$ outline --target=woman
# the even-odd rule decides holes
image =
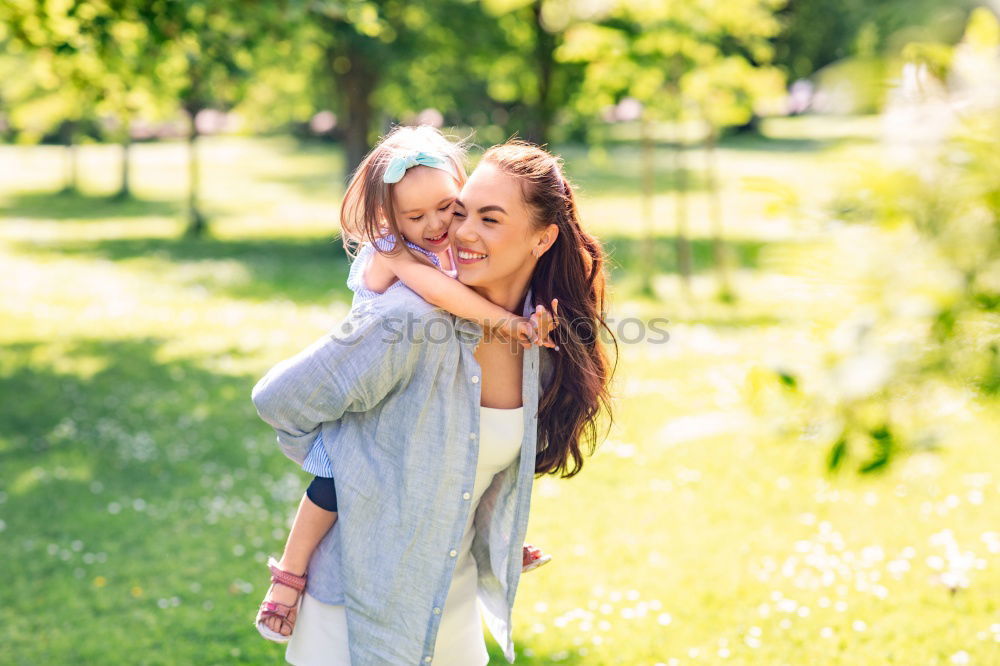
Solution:
[[[558,298],[562,326],[553,333],[559,352],[484,337],[482,327],[427,304],[406,287],[387,292],[371,309],[353,311],[341,327],[270,370],[254,388],[252,398],[260,416],[275,428],[282,451],[300,464],[320,429],[329,447],[338,489],[339,519],[315,551],[309,565],[306,592],[286,657],[293,664],[431,664],[466,666],[488,662],[474,599],[481,601],[488,627],[510,663],[514,658],[510,616],[519,579],[533,476],[548,473],[571,477],[582,468],[581,440],[595,446],[598,412],[609,407],[607,387],[611,372],[597,329],[605,326],[603,257],[599,244],[581,229],[572,192],[555,157],[530,144],[513,142],[489,149],[463,189],[450,232],[460,280],[506,310],[531,314],[535,304]]]

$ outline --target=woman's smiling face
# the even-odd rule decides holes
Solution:
[[[459,193],[459,186],[454,176],[445,170],[420,165],[408,169],[402,179],[393,186],[393,204],[397,227],[406,240],[432,252],[440,252],[448,246],[448,231],[455,200]]]
[[[524,201],[520,183],[513,177],[502,172],[493,163],[481,162],[467,181],[456,203],[449,236],[457,259],[458,279],[468,286],[488,287],[529,278],[537,262],[531,251],[538,246],[538,240],[547,229],[536,229],[531,211]]]

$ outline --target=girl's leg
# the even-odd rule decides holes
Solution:
[[[337,518],[336,498],[333,492],[333,479],[316,477],[302,498],[287,540],[283,554],[279,562],[281,568],[296,575],[303,575],[308,565],[310,557],[320,541],[332,527]]]
[[[284,551],[278,565],[281,569],[296,575],[304,575],[313,552],[321,540],[333,526],[337,518],[336,499],[332,478],[316,477],[302,498],[285,545]],[[285,604],[292,604],[300,593],[296,590],[281,584],[273,584],[265,600],[273,601]],[[273,630],[287,635],[288,626],[283,624],[279,617],[267,617],[263,622]]]

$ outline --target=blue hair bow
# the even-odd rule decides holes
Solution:
[[[410,167],[419,165],[437,168],[450,171],[449,165],[446,159],[438,154],[420,151],[394,157],[389,162],[383,177],[383,183],[396,183],[400,181]]]

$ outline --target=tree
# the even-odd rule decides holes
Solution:
[[[20,130],[21,141],[33,142],[56,130],[67,149],[67,173],[63,192],[74,192],[78,190],[76,147],[79,129],[84,122],[92,119],[99,88],[102,65],[92,45],[79,30],[80,21],[75,15],[75,6],[55,3],[12,2],[0,3],[0,26],[5,26],[8,57],[16,60],[30,75],[12,77],[3,81],[3,96],[11,109],[10,118],[13,126]]]
[[[323,2],[310,4],[310,12],[323,39],[323,64],[326,73],[335,84],[338,115],[344,130],[344,147],[346,155],[347,174],[352,173],[370,147],[375,116],[374,93],[383,79],[383,72],[388,62],[396,55],[398,30],[374,2]],[[390,10],[389,15],[399,15]]]
[[[445,110],[456,124],[482,108],[490,83],[482,74],[486,63],[496,59],[496,53],[502,53],[500,29],[495,18],[484,14],[481,4],[462,0],[441,0],[430,3],[413,3],[400,0],[348,0],[344,2],[317,0],[306,5],[306,33],[310,42],[319,45],[321,58],[316,68],[318,85],[330,96],[333,108],[337,109],[346,153],[347,174],[351,173],[369,149],[380,130],[387,129],[388,121],[411,115],[427,107],[437,107]],[[333,85],[323,85],[324,78]]]
[[[285,24],[286,10],[282,2],[257,2],[249,12],[246,4],[233,0],[193,1],[155,0],[149,1],[109,0],[102,2],[81,0],[73,3],[11,2],[0,6],[0,17],[9,28],[11,43],[22,50],[34,71],[34,85],[4,96],[18,100],[12,115],[14,123],[30,131],[29,140],[61,122],[70,150],[71,173],[75,173],[74,137],[80,121],[103,111],[116,119],[115,135],[123,146],[122,182],[118,196],[129,197],[128,163],[131,121],[139,112],[165,114],[180,106],[190,117],[189,148],[189,234],[200,235],[207,227],[198,202],[199,174],[196,145],[198,131],[195,119],[206,108],[229,108],[240,99],[254,67],[254,46],[264,44]],[[38,122],[38,108],[47,111]],[[75,187],[75,175],[66,187]]]
[[[690,244],[687,235],[685,140],[678,127],[692,114],[709,122],[712,147],[718,130],[751,110],[756,99],[767,87],[772,93],[778,80],[767,64],[771,54],[768,41],[780,27],[773,14],[785,0],[742,0],[722,4],[706,1],[679,3],[648,3],[637,0],[621,0],[611,14],[598,22],[575,25],[567,34],[562,57],[584,64],[584,80],[575,103],[580,112],[593,114],[628,97],[642,102],[641,131],[645,154],[654,151],[651,124],[670,120],[677,129],[674,150],[674,168],[677,206],[675,239],[678,270],[687,293],[692,267]],[[644,245],[651,248],[653,241],[652,187],[645,188],[647,218]],[[644,291],[651,292],[652,254],[646,251],[642,270]],[[722,260],[721,210],[715,216],[717,258]],[[642,161],[650,169],[656,163],[650,155]],[[747,79],[722,83],[719,76]],[[719,109],[713,97],[725,97],[725,104]],[[646,174],[643,181],[651,183],[654,175]],[[714,169],[708,178],[710,185],[714,182]]]
[[[342,130],[349,174],[360,161],[387,120],[401,118],[428,107],[440,107],[454,124],[484,125],[493,121],[536,142],[545,143],[560,108],[575,93],[581,66],[563,61],[559,56],[566,27],[584,19],[572,13],[573,4],[539,0],[441,0],[429,3],[411,3],[398,0],[353,0],[338,2],[320,0],[307,4],[309,42],[321,45],[323,57],[317,69],[318,81],[326,78],[334,84],[327,87]]]
[[[155,0],[135,4],[136,14],[147,32],[148,46],[154,49],[159,83],[173,96],[189,118],[188,146],[189,164],[188,224],[184,234],[198,237],[207,231],[207,220],[200,207],[200,169],[197,147],[199,135],[197,120],[199,113],[208,109],[230,109],[242,98],[254,70],[256,49],[268,44],[287,27],[288,14],[282,2],[257,2],[249,12],[247,4],[236,0],[197,0],[185,2]]]
[[[498,31],[495,44],[487,44],[481,75],[489,81],[488,91],[490,99],[504,108],[508,118],[508,129],[518,131],[523,137],[540,144],[547,143],[558,113],[577,92],[582,76],[582,66],[577,62],[561,57],[567,33],[573,26],[599,18],[609,10],[566,0],[482,0],[488,21]]]
[[[622,3],[614,14],[599,22],[578,24],[568,32],[562,57],[583,64],[584,78],[575,106],[581,114],[593,116],[628,99],[641,104],[640,133],[643,156],[644,231],[641,276],[641,291],[652,294],[654,223],[655,146],[651,128],[657,121],[674,120],[676,124],[682,118],[683,104],[676,81],[695,63],[690,50],[698,44],[685,38],[684,23],[672,20],[666,8],[648,9],[637,3]],[[682,138],[678,135],[674,152],[676,192],[675,237],[678,270],[684,290],[688,293],[691,268],[691,254],[686,227],[687,223]]]
[[[742,57],[730,55],[712,62],[686,74],[681,83],[685,97],[693,101],[705,127],[704,137],[706,186],[708,191],[712,239],[713,261],[717,277],[717,295],[720,300],[731,301],[736,297],[729,273],[733,264],[730,248],[724,243],[724,224],[717,169],[716,149],[721,132],[726,128],[744,125],[752,118],[755,101],[764,98],[780,96],[784,93],[784,78],[778,70],[768,67],[754,66]]]
[[[784,29],[774,37],[775,64],[783,69],[792,80],[809,76],[822,67],[837,60],[854,55],[867,48],[877,53],[900,46],[898,36],[910,31],[907,41],[913,41],[913,30],[918,30],[923,40],[954,43],[960,35],[965,19],[972,7],[980,3],[976,0],[952,0],[944,4],[938,0],[884,0],[877,2],[862,0],[845,0],[835,3],[819,0],[790,0],[777,13]]]
[[[156,72],[158,47],[152,43],[152,38],[137,9],[139,3],[118,1],[110,3],[92,3],[91,11],[81,12],[79,31],[93,46],[94,52],[101,61],[100,92],[97,99],[96,110],[105,113],[116,121],[110,133],[122,146],[121,180],[116,199],[131,199],[130,173],[132,128],[133,120],[141,113],[147,118],[166,115],[173,100],[165,94],[170,91],[157,84]]]
[[[889,98],[883,131],[887,149],[877,162],[856,164],[851,183],[844,183],[830,205],[830,217],[840,223],[867,225],[879,230],[858,247],[823,250],[827,279],[855,281],[867,297],[863,306],[828,319],[830,345],[817,364],[814,358],[797,368],[753,369],[747,379],[754,407],[828,447],[825,460],[831,472],[852,465],[860,473],[882,473],[902,454],[939,449],[949,421],[926,407],[947,397],[949,404],[978,403],[976,411],[994,409],[1000,390],[1000,341],[996,334],[1000,305],[1000,165],[1000,18],[983,6],[972,12],[959,45],[919,43],[903,46],[905,61]],[[813,326],[822,331],[822,317]]]

